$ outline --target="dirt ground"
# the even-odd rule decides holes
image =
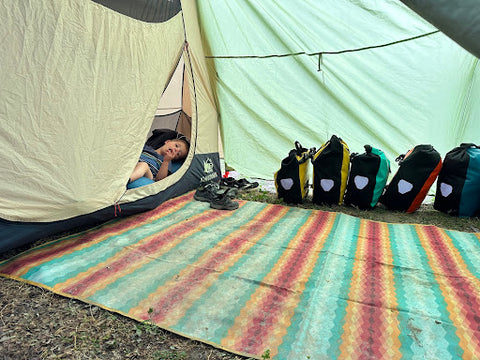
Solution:
[[[238,360],[247,358],[222,351],[211,346],[170,333],[148,323],[142,323],[79,301],[62,297],[46,290],[10,279],[0,278],[0,359],[24,360],[47,359],[146,359],[165,359],[178,360],[183,359]]]
[[[183,359],[194,360],[239,360],[247,358],[218,349],[209,345],[188,339],[161,329],[148,323],[142,323],[82,302],[60,296],[35,286],[0,277],[0,359],[24,360],[47,359],[135,359],[146,360],[150,359],[175,360]],[[361,211],[343,206],[319,207],[306,203],[302,207],[341,212],[356,216],[373,220],[397,223],[407,223],[430,224],[449,229],[471,232],[480,232],[480,219],[476,218],[460,219],[438,212],[430,205],[424,205],[413,214],[393,212],[380,207],[371,211]],[[259,190],[239,195],[242,199],[279,203],[275,196],[265,191]],[[0,255],[0,261],[11,257],[27,248],[10,251]],[[38,242],[29,246],[36,246],[42,242]]]

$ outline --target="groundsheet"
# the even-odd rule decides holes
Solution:
[[[208,203],[194,201],[192,192],[166,202],[153,211],[110,222],[100,227],[59,239],[23,253],[0,264],[0,275],[40,286],[67,297],[81,300],[141,321],[153,322],[160,327],[238,354],[259,358],[267,354],[276,359],[329,359],[344,358],[393,359],[398,358],[439,359],[476,358],[480,352],[480,234],[447,231],[433,226],[380,223],[337,213],[240,200],[240,208],[234,211],[213,210]]]

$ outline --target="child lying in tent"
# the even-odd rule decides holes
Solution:
[[[129,188],[137,186],[129,186],[137,180],[144,178],[151,180],[150,182],[162,180],[181,166],[189,151],[190,144],[187,138],[183,135],[172,130],[164,129],[156,129],[147,141],[141,153],[140,158],[131,175],[127,187]],[[145,185],[146,183],[141,184]]]

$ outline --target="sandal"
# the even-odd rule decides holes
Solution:
[[[248,190],[256,188],[260,185],[259,184],[258,182],[251,182],[247,180],[244,178],[237,180],[236,182],[238,189],[243,190]]]
[[[237,180],[235,178],[231,177],[226,177],[228,178],[222,178],[220,181],[220,185],[223,186],[233,188],[240,190],[249,190],[255,188],[259,186],[259,182],[250,182],[244,178]]]
[[[257,188],[258,186],[258,182],[255,181],[251,182],[246,179],[241,179],[236,182],[240,185],[240,189],[244,190],[248,190]]]
[[[220,183],[221,187],[222,186],[233,188],[238,188],[238,186],[236,186],[236,182],[235,178],[231,177],[227,177],[225,178],[221,178]]]

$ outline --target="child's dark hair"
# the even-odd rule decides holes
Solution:
[[[190,142],[188,138],[184,135],[174,130],[170,129],[156,129],[152,131],[152,135],[147,139],[146,144],[156,149],[160,147],[164,144],[166,140],[170,140],[177,139],[184,141],[186,143],[188,150],[190,147]]]
[[[184,142],[186,145],[187,146],[187,150],[189,150],[190,146],[190,142],[186,136],[180,133],[179,132],[176,138],[176,140],[180,140]]]

